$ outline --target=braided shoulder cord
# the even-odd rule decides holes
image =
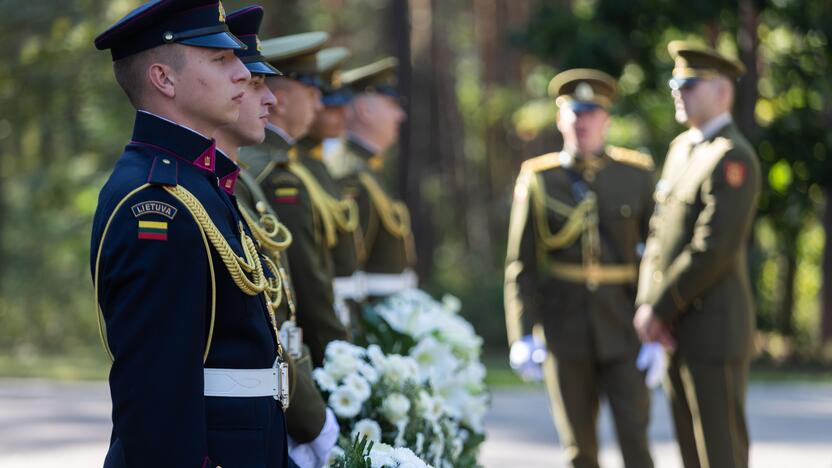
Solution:
[[[247,295],[254,296],[263,292],[268,286],[259,254],[253,240],[245,232],[241,222],[239,227],[245,259],[239,257],[213,222],[205,209],[192,193],[180,186],[168,187],[164,189],[181,200],[193,214],[197,222],[203,229],[210,242],[221,258],[235,284]],[[248,278],[247,273],[252,273],[252,279]]]
[[[386,230],[396,237],[403,238],[411,234],[411,222],[409,210],[403,202],[392,200],[384,191],[371,175],[365,172],[359,172],[358,177],[360,182],[367,190],[371,200],[377,211]]]

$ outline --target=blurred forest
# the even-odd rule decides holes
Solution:
[[[553,101],[545,96],[548,81],[557,71],[574,67],[596,67],[620,77],[621,97],[609,136],[610,142],[648,151],[660,164],[671,139],[683,129],[675,122],[667,83],[672,65],[665,46],[670,39],[695,39],[741,59],[751,72],[739,82],[735,119],[758,150],[767,179],[754,234],[751,261],[759,307],[760,347],[763,359],[777,363],[832,363],[832,250],[824,244],[832,229],[832,49],[832,3],[828,0],[714,0],[683,3],[664,0],[276,0],[260,2],[267,8],[262,37],[316,30],[330,31],[333,44],[351,48],[355,67],[389,54],[401,58],[400,82],[410,104],[397,155],[388,166],[388,180],[412,209],[422,278],[430,291],[456,293],[493,353],[505,349],[502,291],[502,273],[511,191],[522,160],[560,148]],[[133,0],[41,0],[34,2],[0,0],[0,109],[0,351],[0,355],[22,362],[46,355],[80,355],[100,352],[88,261],[90,225],[99,190],[131,131],[133,112],[113,80],[109,53],[94,50],[93,37],[140,2]],[[224,6],[228,12],[251,2],[227,0]]]

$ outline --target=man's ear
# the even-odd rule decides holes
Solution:
[[[286,115],[289,110],[288,95],[287,91],[282,88],[272,88],[271,91],[275,98],[275,104],[271,108],[271,113],[275,115],[281,116]]]
[[[153,88],[154,88],[165,96],[172,99],[176,96],[175,88],[177,79],[171,66],[161,63],[154,63],[149,66],[147,73]]]
[[[371,101],[372,97],[365,97],[355,101],[354,111],[357,118],[362,121],[366,122],[371,121],[374,113],[373,110],[373,102]]]

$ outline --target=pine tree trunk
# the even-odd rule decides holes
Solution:
[[[820,339],[822,344],[832,341],[832,188],[825,188],[825,207],[822,222],[825,235],[825,243],[822,264],[823,286],[822,286]]]

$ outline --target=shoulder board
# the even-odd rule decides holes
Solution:
[[[560,152],[554,152],[531,158],[523,162],[521,168],[521,172],[539,172],[556,167],[560,166],[561,164],[559,156]]]
[[[643,170],[650,171],[654,170],[654,165],[652,157],[649,155],[638,151],[620,147],[612,146],[607,146],[607,154],[614,160],[620,163],[636,167]]]
[[[174,186],[178,185],[178,163],[177,158],[161,156],[156,156],[151,164],[147,180],[149,184],[155,185]]]

